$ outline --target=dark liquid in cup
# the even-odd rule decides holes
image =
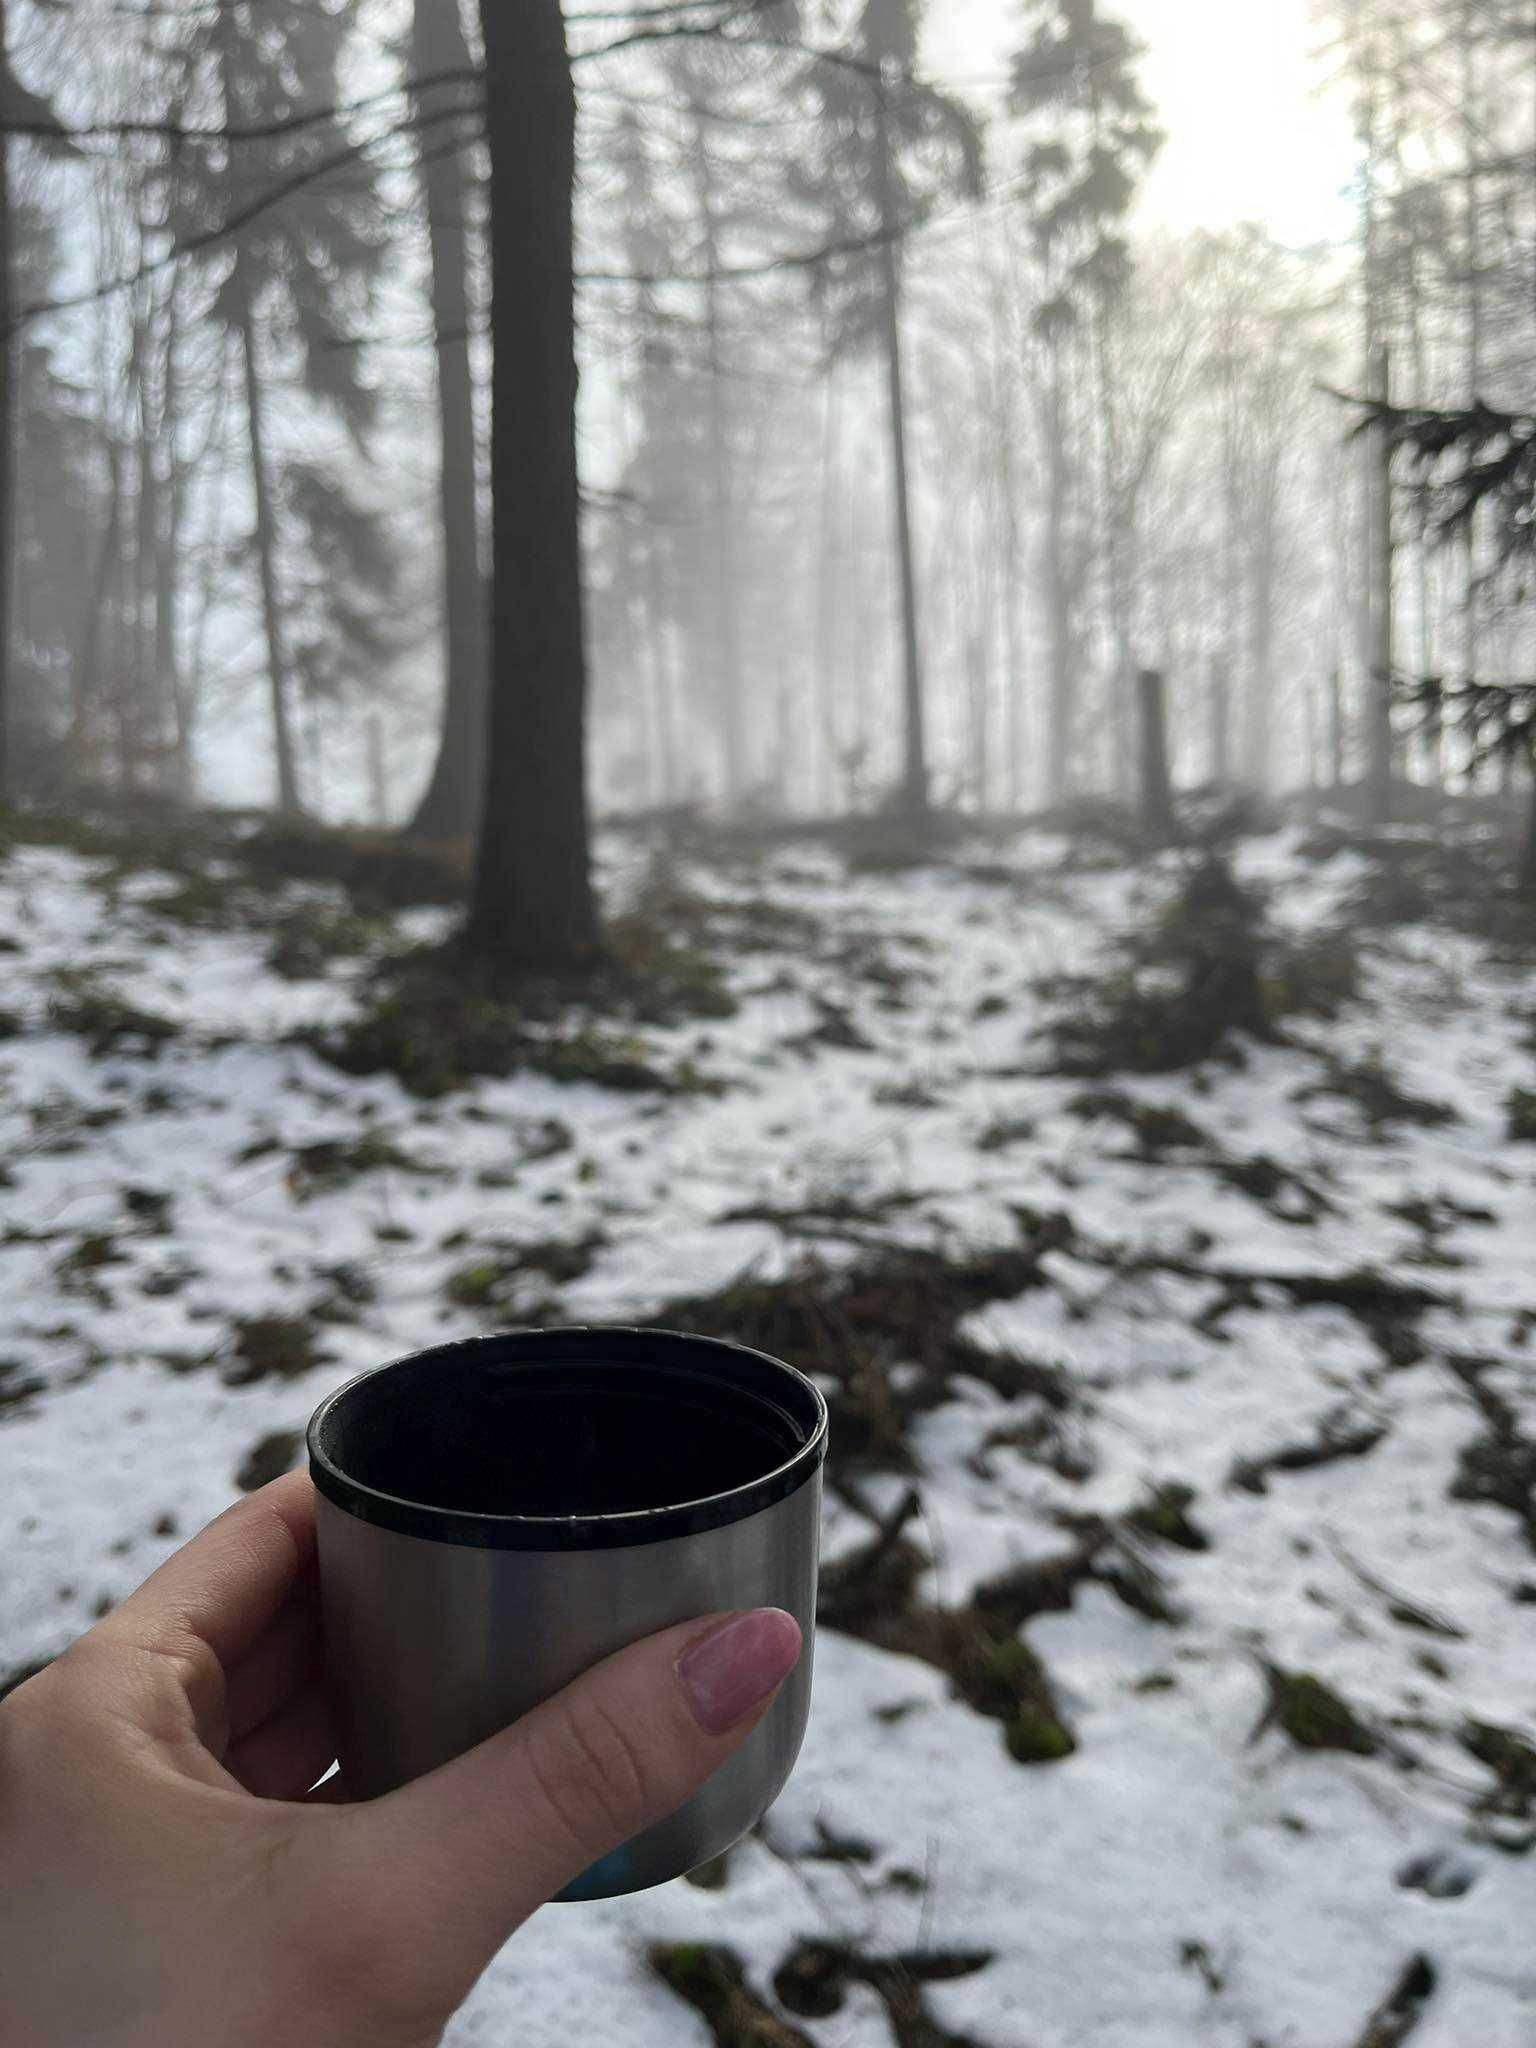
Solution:
[[[696,1501],[746,1485],[785,1464],[805,1439],[794,1421],[768,1400],[743,1388],[665,1366],[529,1363],[459,1369],[435,1387],[429,1370],[388,1375],[328,1448],[350,1476],[377,1491],[420,1504],[470,1513],[548,1517],[625,1513]]]

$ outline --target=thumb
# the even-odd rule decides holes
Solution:
[[[782,1609],[762,1608],[684,1623],[631,1645],[600,1663],[518,1722],[419,1780],[350,1813],[379,1869],[397,1871],[417,1901],[442,1901],[455,1948],[466,1944],[465,1965],[475,1974],[523,1919],[601,1857],[676,1810],[737,1750],[762,1717],[801,1652],[800,1629]]]

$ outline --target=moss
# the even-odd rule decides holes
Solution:
[[[530,1275],[537,1275],[557,1285],[570,1284],[587,1274],[604,1239],[595,1233],[578,1240],[552,1239],[534,1242],[466,1263],[449,1274],[444,1283],[444,1298],[453,1306],[479,1312],[505,1309],[516,1299],[520,1284]]]
[[[1009,1756],[1018,1764],[1033,1764],[1058,1761],[1073,1753],[1076,1745],[1068,1730],[1053,1717],[1037,1709],[1021,1712],[1010,1719],[1005,1726],[1005,1743]]]
[[[620,1090],[678,1094],[718,1092],[719,1085],[686,1059],[669,1071],[653,1063],[641,1038],[588,1018],[570,1021],[571,997],[544,984],[502,993],[476,980],[473,967],[451,953],[415,956],[386,965],[369,1001],[341,1032],[310,1034],[307,1041],[334,1065],[352,1074],[393,1073],[413,1094],[438,1098],[482,1076],[501,1077],[526,1068],[562,1082],[585,1082]],[[623,999],[634,1012],[634,989],[629,986]],[[560,1019],[560,1029],[547,1029],[550,1018]]]
[[[1497,1803],[1507,1811],[1522,1817],[1536,1806],[1536,1746],[1529,1737],[1515,1730],[1475,1720],[1467,1720],[1460,1731],[1460,1741],[1466,1752],[1493,1772],[1499,1787]]]
[[[1507,1133],[1511,1142],[1536,1144],[1536,1090],[1517,1088],[1512,1090],[1506,1101]]]
[[[1456,1121],[1456,1113],[1448,1104],[1415,1095],[1400,1086],[1378,1053],[1356,1062],[1327,1058],[1323,1080],[1300,1092],[1298,1101],[1332,1097],[1355,1103],[1373,1133],[1382,1133],[1401,1123],[1431,1129]]]
[[[122,1190],[122,1203],[129,1214],[148,1235],[165,1235],[169,1233],[172,1197],[168,1192],[135,1185],[126,1187]]]
[[[48,1018],[51,1029],[84,1037],[94,1058],[123,1053],[154,1058],[165,1044],[179,1036],[182,1028],[172,1020],[143,1010],[100,985],[88,974],[79,970],[60,970],[54,977],[57,994],[49,1001]]]
[[[1342,1697],[1311,1672],[1289,1672],[1272,1665],[1264,1666],[1270,1694],[1266,1719],[1275,1722],[1297,1746],[1310,1750],[1331,1750],[1363,1755],[1375,1755],[1381,1743]]]
[[[367,1173],[389,1170],[429,1177],[439,1170],[422,1164],[401,1149],[386,1131],[371,1127],[354,1136],[317,1140],[293,1148],[288,1178],[291,1191],[297,1200],[337,1191]],[[257,1148],[250,1148],[243,1157],[260,1156]],[[272,1149],[264,1143],[260,1149]]]
[[[1201,1148],[1211,1144],[1210,1135],[1175,1105],[1143,1102],[1115,1088],[1088,1089],[1067,1103],[1067,1112],[1084,1120],[1106,1119],[1120,1123],[1134,1138],[1142,1157],[1157,1158],[1171,1150]]]
[[[319,1347],[315,1325],[309,1317],[264,1316],[238,1319],[233,1325],[234,1349],[223,1375],[226,1385],[244,1386],[272,1377],[283,1379],[296,1378],[328,1362],[330,1354]]]
[[[338,960],[365,955],[380,949],[389,936],[389,926],[376,916],[366,916],[348,906],[305,904],[283,910],[274,921],[266,962],[273,972],[286,980],[323,979]]]
[[[730,1949],[709,1944],[678,1943],[652,1946],[648,1958],[652,1969],[675,1994],[694,2007],[709,2027],[717,2048],[814,2048],[806,2036],[774,2012],[761,1997],[747,1986],[742,1964]]]
[[[1272,1023],[1289,1015],[1331,1019],[1359,995],[1359,970],[1356,946],[1347,930],[1324,931],[1292,944],[1276,947],[1260,981],[1263,1009]]]
[[[234,1483],[243,1492],[254,1491],[292,1469],[299,1456],[303,1439],[300,1430],[276,1430],[258,1440],[247,1454],[235,1475]]]
[[[1128,1526],[1145,1536],[1194,1552],[1205,1552],[1209,1547],[1209,1540],[1201,1529],[1190,1519],[1188,1512],[1196,1497],[1194,1488],[1179,1482],[1168,1482],[1156,1487],[1148,1497],[1124,1517]]]
[[[257,921],[259,912],[248,885],[225,870],[202,869],[187,873],[175,888],[143,898],[140,907],[146,914],[167,918],[196,928],[225,930]]]

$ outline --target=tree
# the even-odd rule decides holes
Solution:
[[[1513,604],[1530,596],[1536,564],[1536,411],[1508,412],[1480,402],[1461,408],[1400,407],[1378,400],[1367,404],[1356,432],[1381,439],[1389,449],[1403,451],[1416,471],[1429,530],[1440,543],[1460,547],[1475,521],[1486,521],[1495,558],[1490,580]],[[1536,682],[1424,676],[1405,685],[1400,675],[1395,684],[1428,712],[1432,725],[1459,735],[1467,741],[1466,773],[1473,781],[1485,765],[1524,766],[1532,782],[1528,820],[1518,868],[1521,888],[1536,895]]]
[[[0,800],[8,793],[10,777],[10,729],[13,633],[14,568],[16,552],[16,466],[21,364],[14,329],[15,306],[13,288],[17,262],[17,227],[12,174],[12,128],[24,125],[43,148],[56,152],[72,150],[49,103],[24,86],[11,69],[7,0],[0,0]]]
[[[365,313],[388,251],[377,192],[365,160],[349,159],[343,187],[325,169],[339,154],[340,122],[325,113],[342,101],[341,69],[350,16],[343,0],[228,0],[201,32],[193,54],[230,128],[279,131],[261,144],[258,172],[270,189],[291,188],[291,197],[263,209],[231,238],[202,239],[251,200],[249,145],[231,146],[222,162],[204,155],[176,170],[177,228],[216,279],[212,315],[235,340],[242,371],[254,517],[250,545],[258,572],[279,809],[290,814],[302,808],[292,697],[297,675],[290,596],[284,587],[283,537],[290,524],[281,453],[270,415],[270,394],[281,364],[293,366],[308,400],[342,425],[360,450],[375,416],[377,394],[365,381],[352,335]],[[300,106],[326,117],[282,128]],[[345,521],[349,509],[339,504],[332,523]],[[346,490],[333,476],[330,487],[344,500]]]
[[[427,214],[440,450],[439,475],[442,563],[440,583],[445,686],[439,744],[431,776],[410,823],[410,832],[434,841],[475,835],[483,791],[487,601],[480,559],[477,444],[470,351],[470,184],[466,175],[464,121],[479,113],[460,85],[438,85],[414,94],[419,120],[419,171]],[[465,73],[471,62],[458,0],[413,0],[409,66],[416,81]]]
[[[1047,351],[1043,418],[1047,481],[1045,567],[1052,626],[1049,761],[1051,794],[1058,800],[1069,786],[1074,644],[1073,572],[1068,557],[1076,485],[1066,444],[1067,374],[1084,350],[1092,367],[1100,458],[1102,546],[1115,675],[1113,722],[1121,730],[1128,709],[1131,668],[1125,536],[1116,526],[1110,501],[1121,423],[1110,358],[1110,320],[1132,274],[1126,224],[1139,181],[1163,142],[1137,74],[1144,47],[1120,22],[1100,11],[1097,0],[1026,0],[1026,39],[1011,62],[1010,103],[1024,130],[1025,209],[1040,270],[1035,323]]]
[[[900,806],[914,821],[926,815],[929,802],[927,743],[902,326],[903,240],[942,199],[979,194],[983,162],[976,124],[958,102],[915,77],[921,14],[920,0],[863,0],[847,49],[836,59],[814,59],[805,76],[806,88],[820,117],[825,138],[824,154],[796,180],[799,193],[820,212],[828,245],[840,251],[812,273],[827,305],[835,348],[877,347],[885,373],[902,656],[904,745]]]
[[[559,0],[480,0],[486,79],[491,316],[495,345],[492,381],[492,618],[485,797],[466,937],[468,951],[493,974],[568,970],[589,964],[599,943],[590,873],[586,773],[586,692],[575,414],[578,385],[575,345],[572,212],[576,123],[575,91]]]

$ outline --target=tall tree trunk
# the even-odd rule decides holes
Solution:
[[[661,533],[653,520],[643,534],[644,587],[642,601],[643,639],[647,652],[651,700],[652,762],[652,802],[662,806],[672,805],[676,797],[676,767],[672,728],[672,702],[673,686],[670,661],[668,584]]]
[[[738,803],[746,792],[747,781],[734,497],[717,274],[718,260],[714,193],[702,110],[695,106],[693,116],[693,150],[697,199],[706,276],[704,290],[710,514],[714,563],[711,615],[716,673],[711,681],[719,710],[725,798]]]
[[[260,580],[269,672],[269,692],[279,812],[288,817],[301,810],[290,716],[289,693],[290,666],[285,619],[278,589],[276,565],[276,515],[271,484],[265,422],[265,405],[252,310],[247,300],[241,306],[239,325],[243,360],[255,513],[255,543]]]
[[[1004,559],[1001,592],[1003,635],[1004,684],[1002,745],[1004,766],[1002,800],[1005,811],[1015,813],[1020,804],[1024,716],[1024,685],[1017,584],[1020,536],[1014,465],[1004,422],[1003,435],[1005,451],[1002,461]]]
[[[837,462],[839,413],[836,367],[832,367],[826,376],[817,575],[816,649],[817,704],[820,735],[820,772],[818,786],[822,808],[828,816],[836,810],[838,769],[837,662],[839,596],[843,596],[838,522]]]
[[[467,937],[487,964],[501,972],[569,969],[591,960],[598,942],[590,869],[585,763],[585,671],[575,419],[578,377],[575,355],[572,205],[575,164],[575,96],[559,0],[480,0],[485,51],[494,353],[492,392],[493,605],[486,786]]]
[[[888,396],[895,530],[900,587],[903,672],[904,752],[900,795],[902,811],[915,822],[926,817],[929,806],[924,690],[921,661],[912,507],[909,488],[903,366],[900,321],[900,295],[890,138],[884,88],[879,86],[876,150],[881,218],[880,245],[880,306]]]
[[[1140,670],[1137,679],[1140,738],[1140,807],[1142,824],[1154,839],[1166,842],[1174,837],[1176,829],[1168,758],[1164,677],[1158,670]]]
[[[981,814],[987,811],[989,734],[988,729],[989,676],[983,626],[971,626],[964,638],[968,706],[971,800],[973,809]]]
[[[432,774],[407,829],[413,834],[439,843],[477,833],[484,780],[487,596],[480,562],[476,441],[469,333],[467,189],[461,148],[445,148],[458,116],[450,116],[421,127],[420,169],[428,220],[440,443],[439,494],[442,552],[442,630],[445,684],[439,742]],[[471,63],[457,0],[414,0],[410,50],[411,71],[417,79],[466,71]],[[416,109],[423,120],[455,104],[453,86],[420,92]]]
[[[0,803],[12,793],[11,741],[13,729],[12,588],[15,535],[15,461],[18,414],[15,378],[18,351],[12,331],[13,234],[10,171],[10,135],[0,130]],[[8,29],[5,0],[0,0],[0,83],[10,81]]]
[[[375,710],[368,713],[365,728],[366,761],[372,818],[377,827],[386,828],[389,821],[390,803],[381,714]]]
[[[1272,505],[1268,503],[1256,510],[1257,529],[1252,566],[1248,683],[1246,704],[1244,780],[1253,787],[1264,791],[1274,783],[1274,665],[1273,660],[1275,557]]]
[[[178,629],[180,589],[179,575],[187,491],[186,468],[178,453],[181,390],[177,354],[181,304],[177,284],[173,279],[167,309],[162,400],[161,433],[168,471],[161,497],[161,516],[156,536],[156,593],[157,663],[171,713],[173,793],[180,803],[191,802],[194,786],[194,767],[191,695],[182,675]]]
[[[1526,828],[1518,875],[1518,885],[1525,894],[1536,896],[1536,751],[1528,757],[1527,768],[1531,785],[1528,801]]]
[[[1214,656],[1210,665],[1211,764],[1211,779],[1215,785],[1224,786],[1231,781],[1231,693],[1230,666],[1226,656]]]
[[[1371,497],[1372,660],[1367,703],[1367,790],[1369,822],[1379,826],[1391,821],[1393,806],[1393,740],[1392,713],[1393,661],[1393,585],[1394,545],[1392,525],[1391,442],[1384,427],[1373,438],[1373,486]],[[1373,394],[1384,403],[1390,396],[1390,360],[1386,344],[1377,346],[1372,366]]]
[[[1336,661],[1329,671],[1327,695],[1327,786],[1336,791],[1343,788],[1345,777],[1345,728],[1342,669]]]
[[[1069,485],[1062,400],[1062,370],[1060,342],[1051,337],[1046,406],[1047,509],[1043,538],[1050,653],[1046,802],[1052,806],[1066,802],[1073,789],[1072,734],[1071,618],[1067,586],[1066,543],[1067,498]]]

